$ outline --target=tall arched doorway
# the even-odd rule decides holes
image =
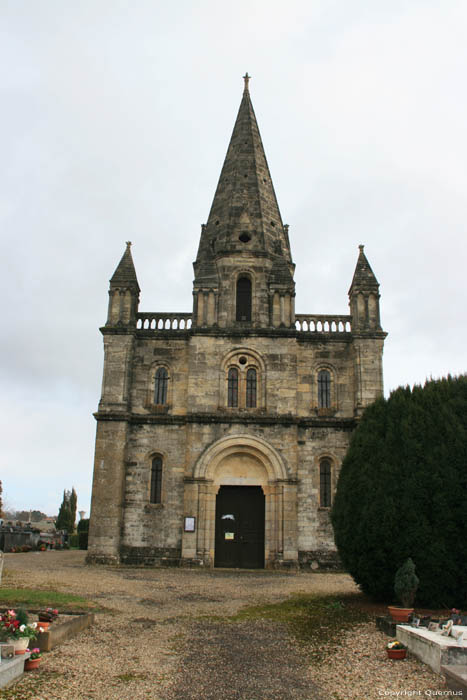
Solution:
[[[288,477],[286,467],[279,453],[262,438],[249,435],[230,435],[217,441],[206,449],[195,464],[192,476],[185,478],[185,512],[187,516],[197,514],[197,527],[195,532],[184,532],[182,544],[182,560],[199,562],[209,566],[229,566],[245,568],[275,567],[280,561],[297,561],[296,480]]]
[[[268,473],[262,460],[244,445],[237,445],[226,451],[217,462],[213,471],[213,477],[216,493],[215,534],[215,556],[214,565],[220,567],[249,568],[264,568],[265,532],[265,493],[268,489]]]

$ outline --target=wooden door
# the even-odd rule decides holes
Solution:
[[[221,486],[216,501],[215,567],[242,568],[264,568],[264,539],[265,501],[262,489],[258,486]]]

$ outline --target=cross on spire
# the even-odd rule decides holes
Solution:
[[[245,91],[248,91],[249,89],[249,80],[251,79],[251,75],[250,77],[247,71],[246,73],[243,77],[245,84]]]

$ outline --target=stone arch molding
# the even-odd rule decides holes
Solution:
[[[258,366],[258,368],[264,375],[265,371],[265,364],[263,359],[261,355],[255,349],[248,347],[240,346],[235,348],[224,355],[221,365],[222,373],[225,373],[228,369],[234,359],[241,355],[246,355],[254,359]]]
[[[194,470],[194,478],[200,479],[213,480],[218,466],[227,456],[238,453],[248,455],[256,458],[264,466],[269,482],[288,479],[287,469],[282,458],[276,450],[263,439],[249,435],[240,434],[227,436],[217,441],[205,450],[196,463]]]

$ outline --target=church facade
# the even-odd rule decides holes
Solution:
[[[295,314],[294,270],[287,226],[282,221],[245,77],[245,89],[207,223],[202,228],[194,270],[193,311],[185,313],[147,312],[139,311],[139,288],[129,242],[110,282],[108,320],[101,330],[104,340],[104,375],[98,412],[88,556],[87,562],[256,568],[327,567],[337,561],[329,513],[342,459],[362,410],[383,393],[382,356],[385,333],[380,326],[379,287],[361,245],[349,293],[349,315]]]

